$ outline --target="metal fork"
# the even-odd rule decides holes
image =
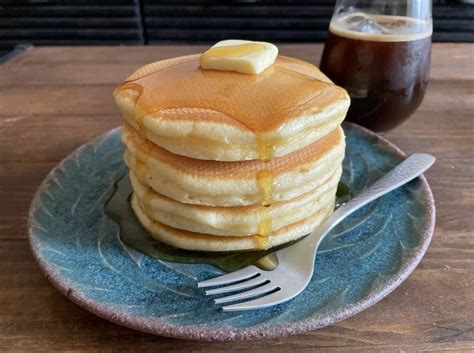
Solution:
[[[237,311],[264,308],[285,302],[300,294],[308,285],[313,274],[316,255],[319,244],[330,231],[345,218],[368,203],[382,196],[416,178],[433,165],[435,158],[428,154],[418,153],[412,155],[397,166],[365,190],[348,202],[339,207],[333,214],[308,236],[295,244],[289,247],[280,250],[275,253],[278,258],[278,265],[273,271],[264,271],[252,265],[237,271],[197,283],[198,287],[225,286],[205,291],[207,295],[225,294],[237,291],[241,292],[214,299],[215,304],[222,304],[234,301],[247,300],[234,304],[222,306],[222,311]]]

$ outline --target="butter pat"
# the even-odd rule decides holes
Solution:
[[[271,65],[273,64],[278,54],[278,48],[273,44],[266,42],[257,42],[241,40],[226,40],[217,43],[203,54],[200,59],[200,67],[203,69],[209,69],[225,71],[233,71],[246,74],[258,74],[262,72]]]

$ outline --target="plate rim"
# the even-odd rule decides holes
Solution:
[[[307,318],[288,323],[281,323],[269,326],[264,323],[244,328],[233,328],[229,327],[217,328],[208,328],[196,325],[174,325],[154,316],[136,316],[117,311],[113,304],[100,303],[69,287],[58,271],[43,258],[40,252],[40,242],[33,229],[33,216],[36,210],[41,206],[40,197],[56,170],[62,168],[65,163],[79,154],[84,149],[91,144],[97,144],[114,134],[122,128],[119,126],[104,133],[80,146],[59,162],[46,176],[36,191],[29,208],[27,226],[30,248],[34,258],[45,276],[56,289],[77,305],[97,316],[119,325],[146,333],[174,338],[203,341],[248,341],[265,339],[280,338],[302,333],[328,326],[353,316],[374,305],[389,294],[408,278],[418,265],[426,252],[432,239],[435,226],[435,203],[432,191],[424,175],[420,177],[422,193],[427,209],[427,213],[421,231],[420,246],[390,280],[389,279],[379,291],[372,290],[365,295],[363,299],[351,304],[344,305],[335,311],[331,311],[322,316],[315,313]],[[400,157],[405,159],[406,155],[401,149],[384,137],[368,129],[354,123],[344,122],[344,124],[374,139]]]

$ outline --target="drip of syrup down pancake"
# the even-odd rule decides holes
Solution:
[[[259,223],[257,229],[257,235],[254,239],[255,246],[260,249],[268,247],[270,241],[269,236],[272,230],[272,220],[269,214],[272,201],[273,197],[274,183],[274,176],[271,171],[267,170],[262,170],[257,173],[256,179],[258,188],[260,192],[262,209],[259,213]]]

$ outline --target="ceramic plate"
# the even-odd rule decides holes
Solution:
[[[29,216],[29,233],[32,250],[43,271],[55,287],[74,302],[95,314],[120,325],[155,334],[188,339],[225,341],[270,338],[299,333],[329,325],[358,313],[372,305],[390,293],[414,270],[428,247],[434,227],[434,203],[429,186],[423,177],[404,186],[365,207],[340,224],[323,242],[315,266],[315,273],[307,289],[292,301],[269,308],[244,312],[221,313],[195,284],[199,281],[220,275],[222,271],[210,265],[183,264],[160,261],[126,247],[119,239],[119,226],[104,214],[104,205],[113,191],[114,182],[127,171],[122,160],[123,147],[119,139],[120,129],[116,129],[84,145],[61,162],[47,177],[40,187],[32,203]],[[346,124],[347,150],[344,165],[343,181],[357,194],[403,159],[403,153],[392,144],[375,134],[355,125]]]

